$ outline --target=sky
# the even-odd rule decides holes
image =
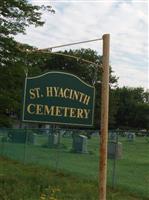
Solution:
[[[79,0],[71,0],[67,1],[61,0],[30,0],[31,3],[38,5],[50,5],[55,10],[55,14],[48,13],[44,13],[43,16],[45,23],[43,27],[37,27],[29,26],[26,31],[26,35],[18,34],[15,39],[20,42],[29,44],[39,48],[45,48],[68,43],[89,40],[98,38],[102,38],[103,34],[110,33],[110,64],[116,76],[119,77],[118,84],[121,87],[125,86],[132,87],[144,87],[145,89],[149,88],[149,64],[148,60],[149,56],[148,45],[148,21],[149,16],[148,12],[149,6],[147,0],[116,0],[118,1],[106,0],[103,1],[99,0],[85,0],[87,1]],[[99,55],[102,55],[102,40],[96,42],[80,44],[75,46],[71,46],[63,48],[53,49],[53,52],[61,50],[69,49],[90,48],[97,51]]]

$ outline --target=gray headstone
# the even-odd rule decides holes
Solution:
[[[109,140],[112,141],[116,141],[117,139],[117,133],[113,132],[109,132]]]
[[[109,142],[108,145],[108,158],[111,159],[121,159],[122,157],[122,143],[118,142],[119,143],[113,142]]]
[[[62,136],[63,137],[68,138],[72,138],[72,136],[73,132],[71,131],[63,131]]]
[[[48,146],[51,147],[57,145],[59,140],[58,138],[58,134],[49,134],[48,141]]]
[[[32,144],[37,145],[38,145],[38,141],[37,137],[38,137],[36,133],[34,133],[33,136],[32,140]]]
[[[75,136],[74,134],[73,139],[73,141],[72,146],[73,152],[80,153],[88,153],[87,148],[87,137],[83,135],[77,135]]]
[[[47,134],[49,134],[50,130],[50,128],[51,128],[49,124],[45,124],[45,128],[44,132]]]
[[[128,141],[132,142],[135,141],[135,137],[136,137],[135,133],[130,133],[130,131],[127,135],[127,137]]]
[[[99,131],[96,131],[92,133],[92,136],[96,136],[95,137],[99,136]]]

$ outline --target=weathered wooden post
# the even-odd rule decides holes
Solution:
[[[108,110],[109,104],[109,58],[110,34],[104,34],[103,37],[103,61],[102,59],[103,65],[102,80],[102,84],[101,103],[101,127],[100,146],[100,162],[99,183],[100,181],[99,188],[99,199],[102,200],[106,200],[106,194],[107,176],[107,152],[108,134],[108,114],[109,108]]]

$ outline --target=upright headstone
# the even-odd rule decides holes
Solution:
[[[117,139],[117,133],[115,132],[109,132],[109,140],[112,141],[116,141]]]
[[[52,146],[58,145],[58,134],[54,134],[56,133],[52,134],[49,134],[48,141],[48,147],[54,147]]]
[[[44,131],[47,135],[50,131],[51,127],[49,124],[45,124],[45,131]]]
[[[135,137],[136,137],[135,133],[129,132],[127,135],[127,137],[128,141],[133,142],[135,141]]]
[[[30,144],[38,145],[37,144],[37,135],[38,134],[34,133],[33,134],[28,136]]]
[[[108,158],[111,159],[121,159],[122,157],[122,143],[118,142],[119,143],[113,142],[109,142],[108,145]]]
[[[62,137],[67,138],[72,138],[73,132],[74,131],[63,131]]]
[[[75,136],[74,134],[73,139],[72,148],[73,152],[80,153],[88,153],[87,148],[87,137],[83,135],[77,135]]]
[[[43,137],[39,135],[35,133],[34,133],[32,138],[31,139],[31,143],[35,145],[41,145],[40,138]]]

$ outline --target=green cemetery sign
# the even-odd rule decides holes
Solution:
[[[93,86],[89,85],[76,76],[68,73],[60,72],[49,72],[39,76],[33,77],[27,77],[25,80],[24,103],[23,104],[23,121],[26,122],[48,123],[59,124],[75,125],[86,126],[93,126],[94,111],[94,107],[95,89]]]

